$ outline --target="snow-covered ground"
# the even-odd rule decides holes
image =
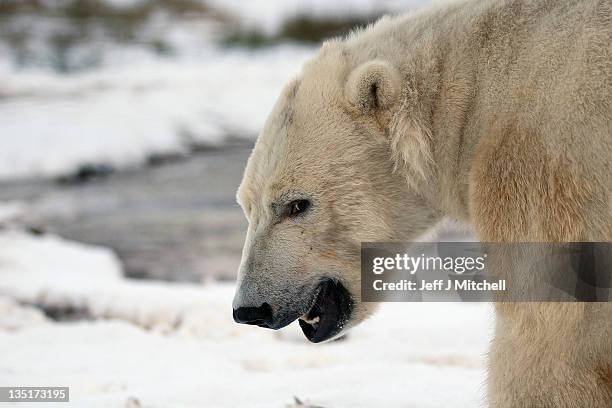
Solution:
[[[280,46],[269,50],[256,52],[242,51],[210,52],[209,56],[199,61],[136,63],[126,66],[109,67],[91,72],[63,76],[48,72],[0,73],[4,99],[0,99],[0,178],[20,177],[36,175],[57,175],[69,172],[80,164],[101,163],[123,166],[142,163],[151,153],[183,153],[193,144],[219,144],[225,136],[252,137],[256,135],[283,85],[292,75],[296,75],[302,63],[313,51],[309,48],[294,46]]]
[[[476,407],[481,405],[484,379],[483,358],[490,337],[491,313],[487,304],[441,303],[385,304],[376,316],[352,331],[346,339],[318,346],[306,342],[296,324],[277,332],[234,324],[231,317],[232,284],[213,284],[202,286],[125,280],[121,275],[121,266],[112,252],[106,249],[68,242],[53,236],[36,237],[9,230],[0,233],[0,378],[0,384],[70,386],[72,407],[137,407],[136,400],[144,407],[284,407],[296,397],[327,408],[352,407]],[[67,322],[50,321],[40,313],[39,306],[49,310],[78,310],[82,320]]]

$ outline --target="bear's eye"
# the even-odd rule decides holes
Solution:
[[[307,200],[301,199],[303,200],[295,200],[288,204],[288,215],[291,216],[295,216],[300,214],[307,210],[310,206],[310,202]]]

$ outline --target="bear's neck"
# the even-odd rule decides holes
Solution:
[[[483,73],[483,67],[476,64],[476,56],[479,51],[474,39],[478,32],[470,28],[469,16],[461,16],[466,19],[463,30],[446,30],[442,25],[450,18],[440,20],[435,12],[417,17],[409,16],[395,18],[381,30],[374,26],[374,32],[354,39],[351,44],[355,49],[354,55],[361,55],[366,60],[354,61],[357,65],[369,59],[382,59],[390,62],[399,70],[403,78],[402,101],[397,104],[389,125],[389,134],[395,138],[393,145],[404,152],[404,168],[407,173],[406,178],[418,192],[444,215],[463,221],[469,221],[469,201],[470,169],[475,149],[480,137],[475,130],[474,109],[477,97],[479,76]],[[357,51],[367,49],[367,53]]]
[[[469,192],[471,164],[479,137],[471,125],[476,88],[475,72],[469,72],[458,58],[458,51],[452,48],[452,43],[447,40],[442,40],[448,45],[432,50],[428,48],[415,50],[411,60],[407,63],[408,69],[404,72],[412,78],[406,81],[404,91],[407,109],[395,113],[418,119],[416,131],[421,132],[420,139],[407,142],[428,143],[428,153],[431,163],[420,183],[420,189],[431,204],[436,207],[446,216],[464,221],[469,221]],[[397,137],[415,138],[409,132]]]

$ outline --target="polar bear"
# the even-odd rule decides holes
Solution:
[[[420,236],[446,216],[471,224],[482,241],[611,241],[612,233],[612,3],[608,0],[486,0],[463,2],[401,16],[383,18],[374,25],[343,38],[328,41],[285,88],[266,123],[249,158],[237,198],[249,222],[233,307],[236,322],[278,329],[298,319],[306,337],[316,343],[334,338],[369,317],[374,311],[373,304],[360,301],[360,243],[366,241],[408,241]],[[612,306],[607,303],[497,303],[496,330],[488,361],[488,403],[489,407],[612,407]]]

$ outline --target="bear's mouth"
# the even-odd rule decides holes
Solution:
[[[341,332],[351,313],[353,304],[350,294],[341,283],[333,280],[325,280],[318,286],[315,299],[309,311],[299,318],[299,324],[304,334],[308,340],[314,343],[322,342],[331,338]]]

